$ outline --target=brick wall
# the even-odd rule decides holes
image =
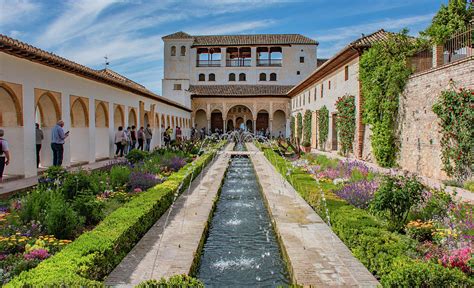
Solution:
[[[399,165],[404,169],[409,171],[416,172],[424,176],[439,179],[446,179],[447,177],[442,168],[440,140],[441,136],[439,132],[438,119],[432,110],[432,106],[437,100],[443,90],[449,89],[451,78],[457,88],[474,88],[474,58],[462,61],[450,65],[412,76],[409,80],[400,100],[399,120],[400,138],[401,148],[398,161]]]

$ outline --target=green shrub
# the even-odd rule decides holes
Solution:
[[[380,215],[388,220],[392,230],[400,231],[407,222],[408,216],[411,210],[421,199],[424,186],[414,177],[410,178],[406,178],[402,176],[398,176],[394,177],[386,176],[379,187],[371,204],[371,208],[376,214]]]
[[[92,225],[96,224],[102,220],[104,216],[104,210],[103,210],[105,206],[104,202],[97,200],[95,195],[92,194],[87,191],[80,191],[73,200],[72,205],[73,209],[81,216],[84,218],[86,225]]]
[[[160,280],[147,280],[140,283],[140,284],[134,287],[139,288],[158,288],[179,287],[183,288],[188,287],[195,287],[200,288],[200,287],[204,288],[204,284],[197,279],[186,275],[176,275],[167,279],[163,278]]]
[[[132,149],[126,156],[126,159],[130,162],[134,164],[144,160],[147,156],[149,154],[148,152],[136,149]]]
[[[464,189],[468,190],[472,192],[474,192],[474,180],[469,180],[471,181],[466,181],[463,186],[464,188]]]
[[[303,147],[310,147],[311,145],[311,143],[307,141],[304,141],[302,144]]]
[[[45,211],[44,220],[44,224],[48,233],[53,235],[59,239],[71,239],[75,231],[78,227],[83,222],[83,218],[78,215],[73,209],[70,204],[66,201],[61,193],[55,191],[50,193],[49,202]]]
[[[319,147],[321,150],[325,150],[325,144],[328,138],[329,128],[329,111],[325,105],[319,110],[318,115],[318,131]]]
[[[110,184],[114,187],[119,187],[124,185],[129,182],[130,174],[131,172],[129,168],[125,166],[115,166],[111,168],[110,173]]]
[[[138,195],[113,212],[91,231],[84,233],[58,253],[42,262],[35,268],[24,272],[7,284],[6,287],[58,287],[64,284],[71,286],[95,287],[102,285],[97,280],[101,280],[114,269],[139,240],[170,206],[179,187],[183,189],[191,182],[192,176],[196,177],[206,164],[211,161],[216,151],[214,150],[204,154],[195,161],[194,165],[190,163],[177,172],[172,174],[166,181]],[[221,148],[226,142],[220,142],[215,148]]]
[[[27,223],[33,220],[42,220],[43,218],[45,208],[49,201],[50,195],[50,191],[42,189],[43,188],[38,188],[27,194],[26,196],[22,198],[21,203],[21,208],[19,211],[19,217],[23,223]]]
[[[434,287],[473,287],[474,283],[473,279],[469,279],[464,273],[457,269],[446,268],[441,265],[430,262],[422,262],[406,258],[402,258],[396,260],[392,268],[393,270],[389,273],[383,276],[381,280],[382,287]]]
[[[310,110],[306,110],[304,114],[304,118],[303,120],[304,124],[303,125],[304,131],[303,140],[306,142],[310,143],[312,139],[312,113]],[[307,146],[302,145],[305,147],[309,147],[311,145]]]
[[[420,220],[427,221],[433,219],[441,219],[447,216],[448,208],[451,203],[453,203],[453,197],[449,194],[444,191],[434,190],[426,191],[428,195],[424,195],[422,202],[415,207],[411,212],[408,219],[415,220]]]
[[[303,114],[299,113],[297,115],[297,137],[299,142],[303,141],[302,140],[303,124],[302,115]],[[298,142],[297,144],[299,144]]]
[[[100,191],[99,184],[98,174],[87,172],[89,171],[81,170],[77,172],[71,173],[65,178],[61,188],[61,190],[66,199],[69,200],[74,199],[79,192],[84,191],[88,191],[92,194],[96,194]]]

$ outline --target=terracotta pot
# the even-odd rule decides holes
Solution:
[[[306,153],[307,153],[311,152],[311,147],[310,146],[308,147],[301,146],[301,150],[302,150]]]

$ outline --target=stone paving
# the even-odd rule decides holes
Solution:
[[[144,280],[166,278],[178,274],[189,274],[193,264],[210,215],[230,158],[230,153],[221,153],[216,159],[203,173],[194,180],[189,190],[185,191],[176,201],[171,210],[171,214],[167,211],[145,235],[132,250],[112,272],[106,279],[106,285],[111,285],[117,287],[132,287]],[[227,151],[232,150],[234,145],[232,144],[226,147]]]
[[[262,153],[252,144],[247,144],[259,181],[278,235],[279,235],[290,264],[289,268],[294,282],[303,286],[322,287],[375,287],[379,284],[372,274],[355,258],[347,247],[334,233],[330,228],[301,197],[293,188],[275,169]]]

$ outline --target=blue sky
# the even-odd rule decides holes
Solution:
[[[194,35],[216,34],[293,33],[303,34],[319,41],[318,58],[328,58],[351,41],[360,37],[361,33],[369,34],[381,28],[391,31],[398,31],[405,27],[410,29],[410,34],[416,35],[427,26],[442,3],[447,3],[448,0],[275,0],[155,0],[76,0],[64,1],[0,0],[0,33],[13,37],[95,69],[104,68],[104,55],[109,56],[110,68],[158,93],[161,93],[161,79],[163,75],[163,43],[160,37],[181,30]]]

